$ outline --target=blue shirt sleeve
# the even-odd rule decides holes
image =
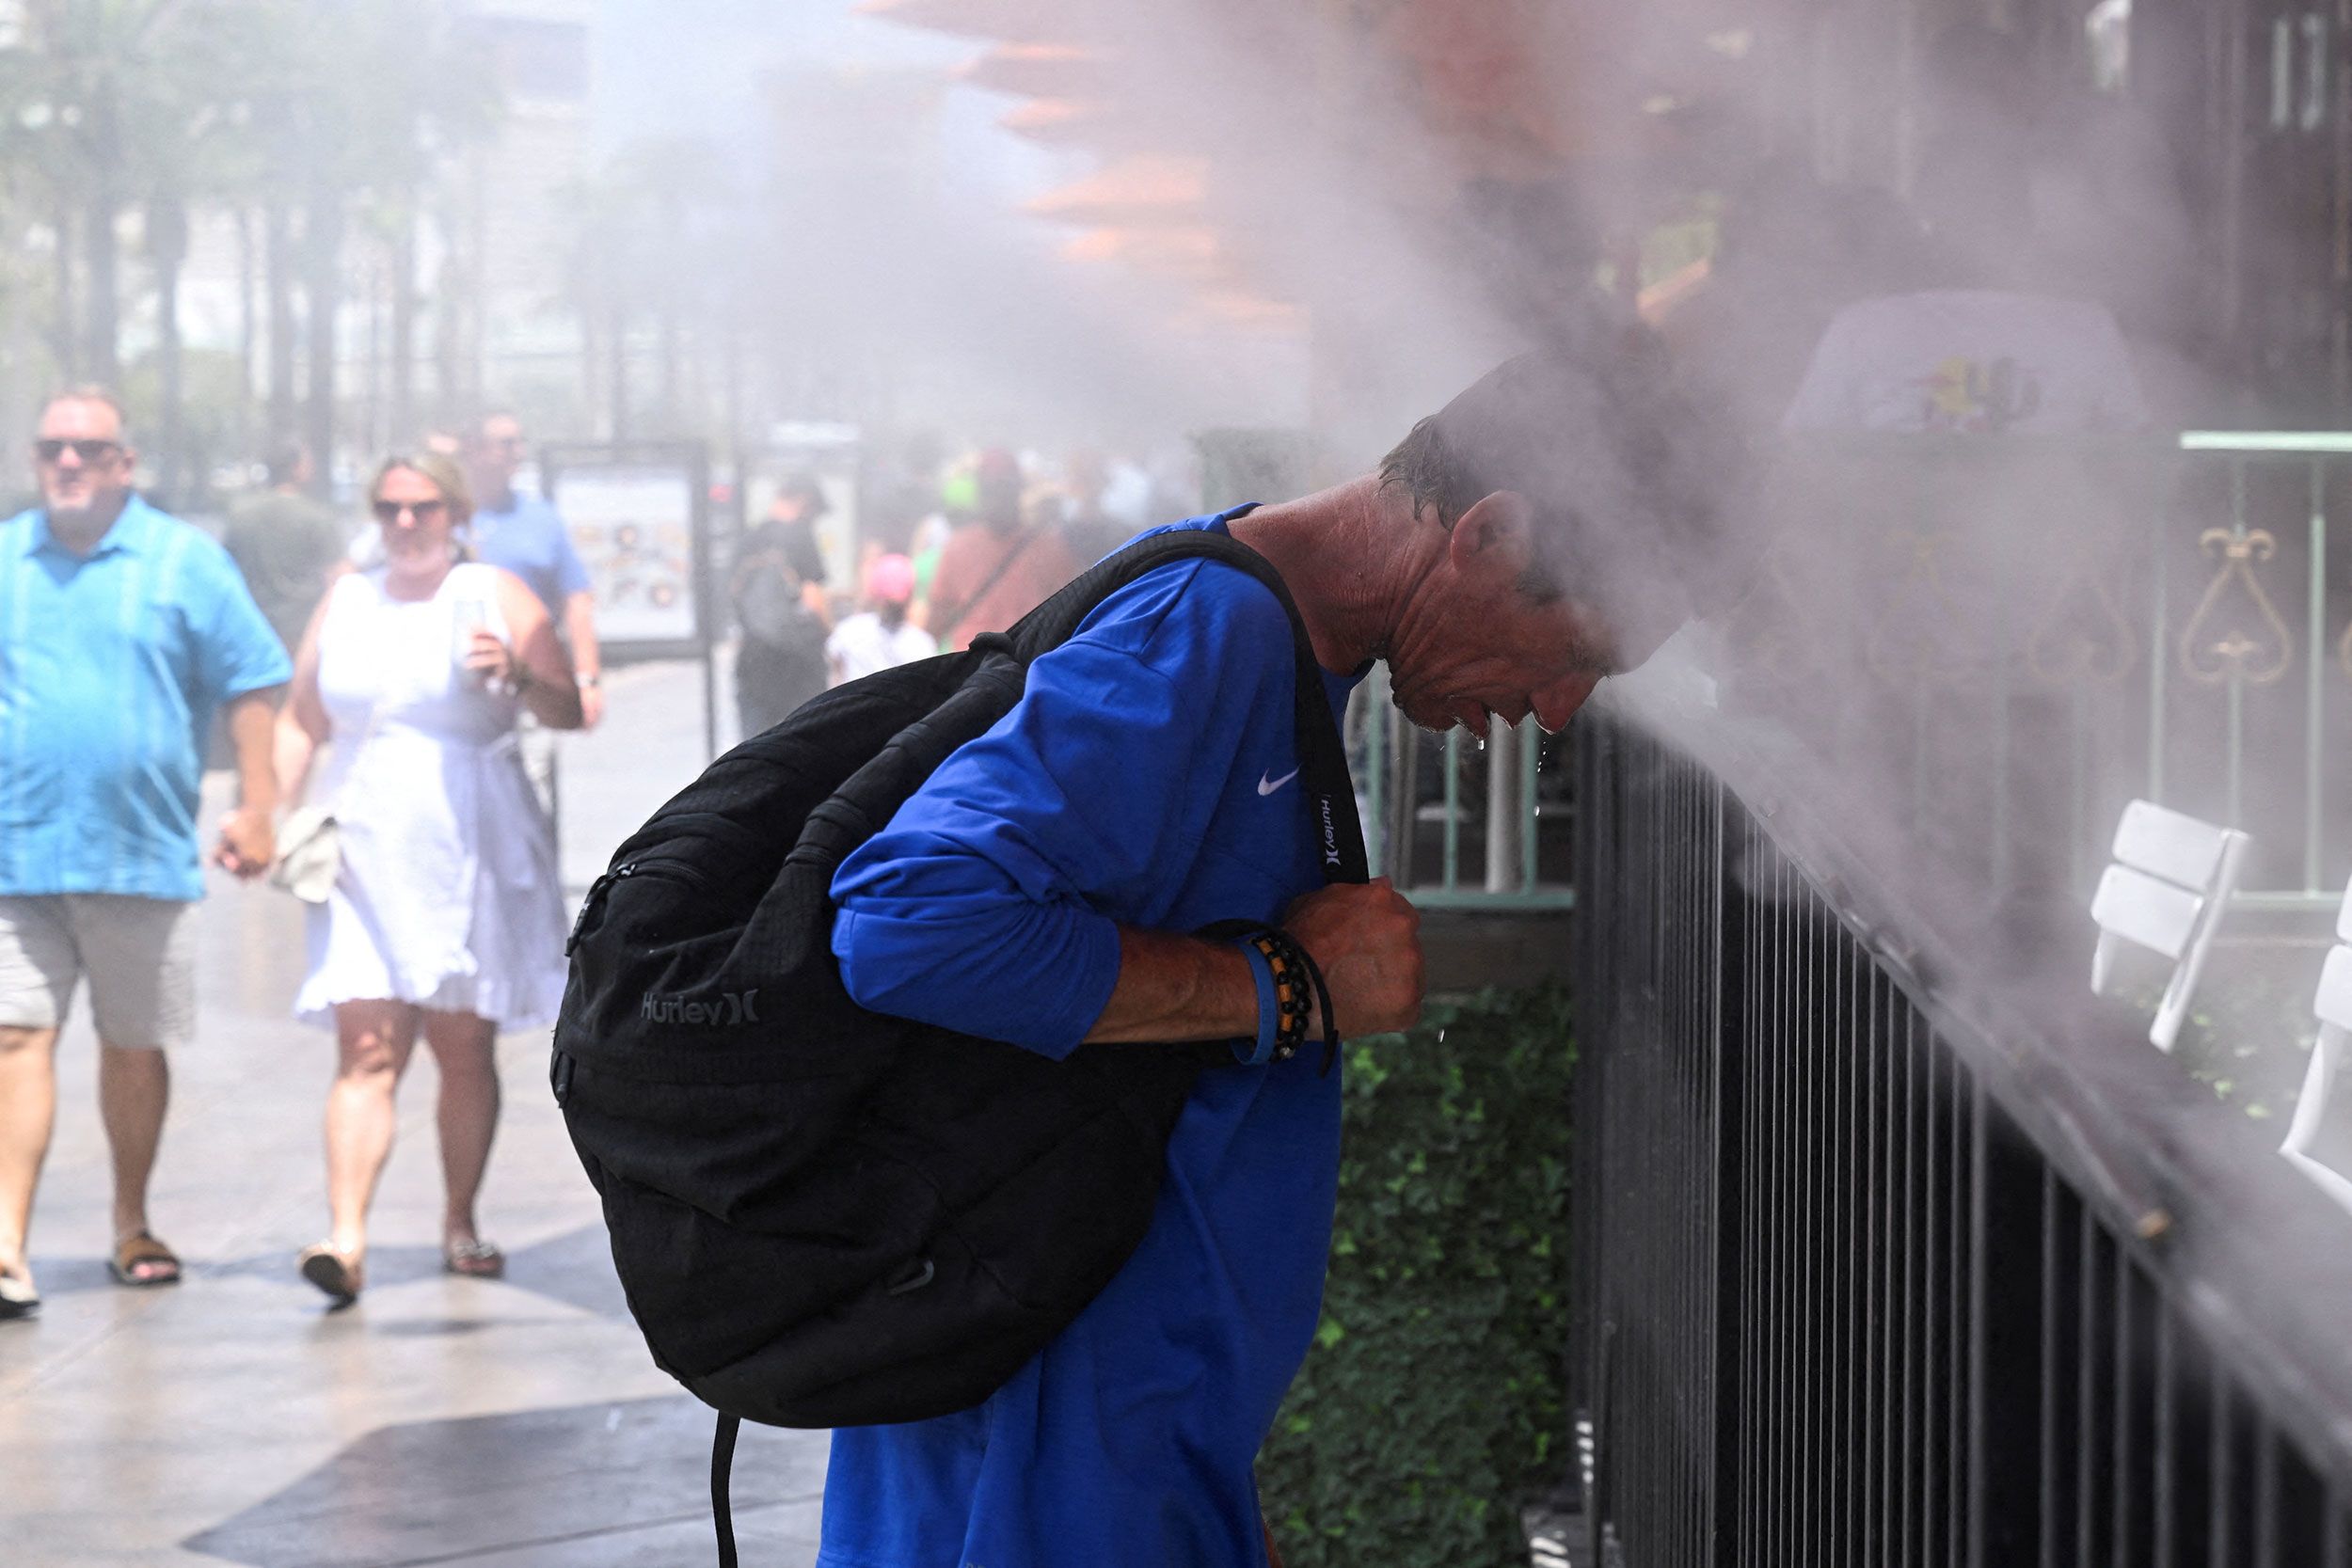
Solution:
[[[1015,1043],[1058,1058],[1076,1047],[1103,1012],[1120,975],[1119,925],[1152,925],[1155,896],[1177,885],[1201,846],[1250,722],[1290,722],[1294,657],[1289,621],[1273,596],[1243,573],[1190,562],[1152,573],[1099,610],[1075,639],[1033,662],[1023,699],[989,734],[959,750],[875,837],[846,861],[833,883],[839,911],[832,941],[850,993],[864,1006]]]
[[[197,603],[209,606],[209,613],[199,617],[200,631],[194,649],[196,681],[201,689],[219,701],[289,683],[294,675],[288,653],[254,601],[246,581],[224,547],[206,540],[192,563],[200,595]]]

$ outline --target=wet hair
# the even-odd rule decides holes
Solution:
[[[1380,485],[1405,490],[1416,519],[1433,515],[1448,531],[1481,499],[1499,491],[1522,495],[1536,514],[1535,556],[1525,588],[1539,599],[1572,594],[1634,618],[1674,614],[1669,599],[1689,607],[1719,602],[1729,585],[1712,580],[1727,567],[1724,518],[1748,457],[1735,425],[1714,396],[1684,379],[1659,336],[1639,324],[1597,310],[1555,331],[1545,346],[1499,366],[1414,428],[1380,465]]]
[[[417,473],[435,484],[447,506],[453,528],[461,530],[470,521],[474,509],[470,491],[462,470],[453,460],[437,452],[424,451],[389,455],[378,467],[369,483],[367,495],[371,507],[381,499],[384,481],[394,472],[405,470]]]

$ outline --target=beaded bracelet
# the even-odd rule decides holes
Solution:
[[[1286,1061],[1295,1054],[1308,1037],[1315,1006],[1320,1003],[1326,1024],[1326,1049],[1323,1070],[1327,1073],[1336,1061],[1341,1040],[1334,1025],[1327,990],[1318,968],[1301,944],[1285,930],[1272,927],[1257,928],[1240,940],[1255,974],[1263,974],[1260,984],[1260,1030],[1256,1053],[1243,1060],[1248,1065]]]

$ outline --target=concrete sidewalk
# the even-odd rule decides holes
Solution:
[[[294,1254],[326,1228],[319,1119],[334,1057],[329,1038],[287,1016],[303,964],[302,911],[285,895],[216,879],[203,915],[199,1040],[174,1057],[174,1101],[151,1205],[157,1229],[187,1260],[187,1282],[158,1291],[118,1289],[104,1275],[110,1178],[94,1104],[95,1044],[81,1008],[60,1047],[61,1112],[35,1216],[32,1249],[45,1307],[32,1323],[0,1325],[0,1560],[13,1568],[237,1562],[266,1568],[415,1564],[595,1568],[713,1561],[707,1513],[707,1415],[652,1366],[612,1279],[596,1209],[545,1087],[545,1037],[510,1037],[500,1046],[508,1100],[483,1203],[485,1232],[510,1252],[505,1281],[455,1280],[439,1270],[430,1055],[421,1049],[403,1093],[402,1134],[376,1205],[366,1296],[336,1315],[294,1272]],[[612,845],[704,764],[699,669],[665,663],[614,673],[606,727],[564,743],[564,876],[577,888],[599,871]],[[802,1568],[813,1561],[826,1438],[748,1429],[736,1463],[736,1515],[747,1563]]]

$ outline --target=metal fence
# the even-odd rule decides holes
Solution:
[[[1977,976],[1842,847],[1836,822],[1782,791],[1729,740],[1700,761],[1606,717],[1580,724],[1577,970],[1581,1064],[1576,1096],[1579,1277],[1570,1387],[1590,1426],[1584,1516],[1593,1562],[1636,1568],[1688,1564],[2352,1568],[2352,1225],[2275,1159],[2265,1128],[2219,1108],[2122,1021],[2082,1011],[2080,974]]]
[[[1570,863],[1573,813],[1568,736],[1545,736],[1532,719],[1514,728],[1499,727],[1484,744],[1459,727],[1440,737],[1417,730],[1391,704],[1384,665],[1365,682],[1351,711],[1349,729],[1373,871],[1394,878],[1423,908],[1537,911],[1568,910],[1574,903]]]

